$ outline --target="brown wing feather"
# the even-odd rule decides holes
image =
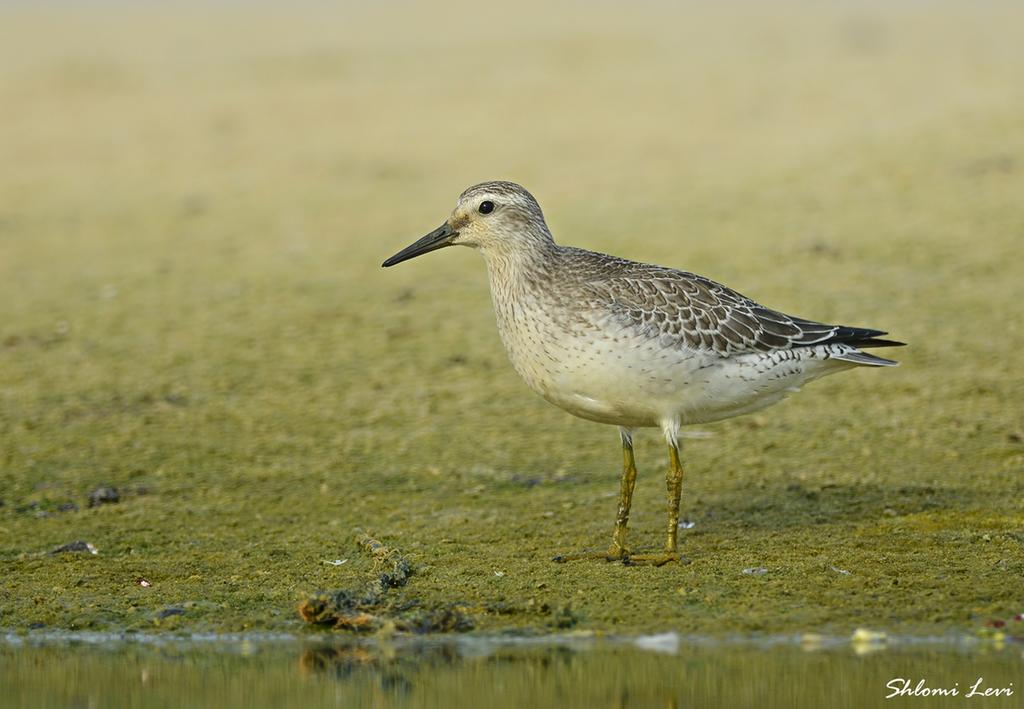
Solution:
[[[617,319],[640,330],[697,350],[710,351],[723,356],[745,353],[767,352],[810,345],[845,342],[854,345],[884,333],[880,331],[826,324],[795,317],[764,307],[747,297],[715,281],[686,272],[606,257],[604,267],[586,275],[583,287],[595,306],[599,303]]]

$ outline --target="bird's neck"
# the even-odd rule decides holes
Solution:
[[[551,284],[559,279],[562,250],[549,239],[543,244],[538,244],[536,248],[509,250],[484,250],[489,278],[492,303],[499,333],[509,358],[517,372],[537,391],[544,395],[546,386],[539,360],[548,360],[546,337],[542,333],[551,323]]]
[[[506,297],[515,297],[536,291],[540,283],[555,277],[560,257],[560,248],[549,238],[539,239],[525,247],[519,244],[517,248],[489,248],[482,251],[487,266],[492,294],[502,293]]]

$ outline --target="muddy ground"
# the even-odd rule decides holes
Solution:
[[[1000,3],[722,9],[649,3],[622,16],[616,6],[591,4],[496,15],[478,8],[303,7],[0,8],[0,576],[0,627],[17,629],[300,630],[298,606],[320,592],[361,589],[380,571],[356,537],[366,532],[409,561],[408,583],[387,590],[388,614],[457,607],[475,630],[727,633],[854,630],[857,626],[926,633],[972,630],[1021,612],[1024,565],[1024,336],[1020,307],[1024,234],[1024,48],[1021,9]],[[550,561],[558,553],[607,544],[615,511],[620,455],[615,429],[575,419],[534,396],[509,367],[494,327],[482,262],[468,250],[451,249],[384,272],[381,260],[442,222],[464,186],[491,178],[515,179],[537,194],[558,241],[695,271],[716,278],[771,306],[805,317],[884,329],[906,343],[898,370],[850,372],[816,383],[792,399],[758,414],[703,427],[685,442],[682,546],[691,563],[657,568]],[[656,548],[662,540],[665,450],[653,431],[636,437],[640,470],[632,523],[635,548]]]

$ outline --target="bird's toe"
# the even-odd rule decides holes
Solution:
[[[623,559],[623,564],[627,566],[652,566],[659,567],[671,563],[677,563],[681,565],[689,564],[690,560],[677,552],[661,552],[657,553],[632,554]]]
[[[629,551],[623,548],[614,546],[605,550],[585,550],[563,554],[553,557],[552,561],[556,563],[565,563],[570,561],[591,560],[600,560],[608,562],[619,561],[625,561],[629,556]]]

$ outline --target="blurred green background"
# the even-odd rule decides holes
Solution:
[[[598,630],[781,631],[872,626],[927,632],[971,628],[1020,611],[1024,545],[1021,288],[1024,229],[1024,10],[1016,3],[641,3],[410,3],[4,3],[0,11],[0,628],[296,629],[295,602],[313,590],[357,585],[372,565],[354,546],[354,528],[366,529],[413,560],[417,574],[396,597],[423,604],[459,601],[478,607],[477,628],[545,627],[536,607],[570,608],[577,628]],[[462,188],[488,178],[517,180],[539,197],[557,241],[703,273],[778,309],[809,318],[882,328],[910,344],[897,371],[856,371],[820,382],[775,409],[701,428],[712,436],[687,440],[683,549],[694,563],[657,569],[549,562],[557,552],[605,545],[614,514],[619,455],[615,429],[574,419],[532,395],[507,363],[493,324],[483,265],[470,250],[453,249],[383,272],[379,261],[443,221]],[[632,527],[639,548],[661,543],[664,455],[656,434],[638,437],[639,477]],[[89,508],[86,497],[101,484],[117,487],[121,501]],[[46,553],[78,538],[96,545],[99,555]]]

